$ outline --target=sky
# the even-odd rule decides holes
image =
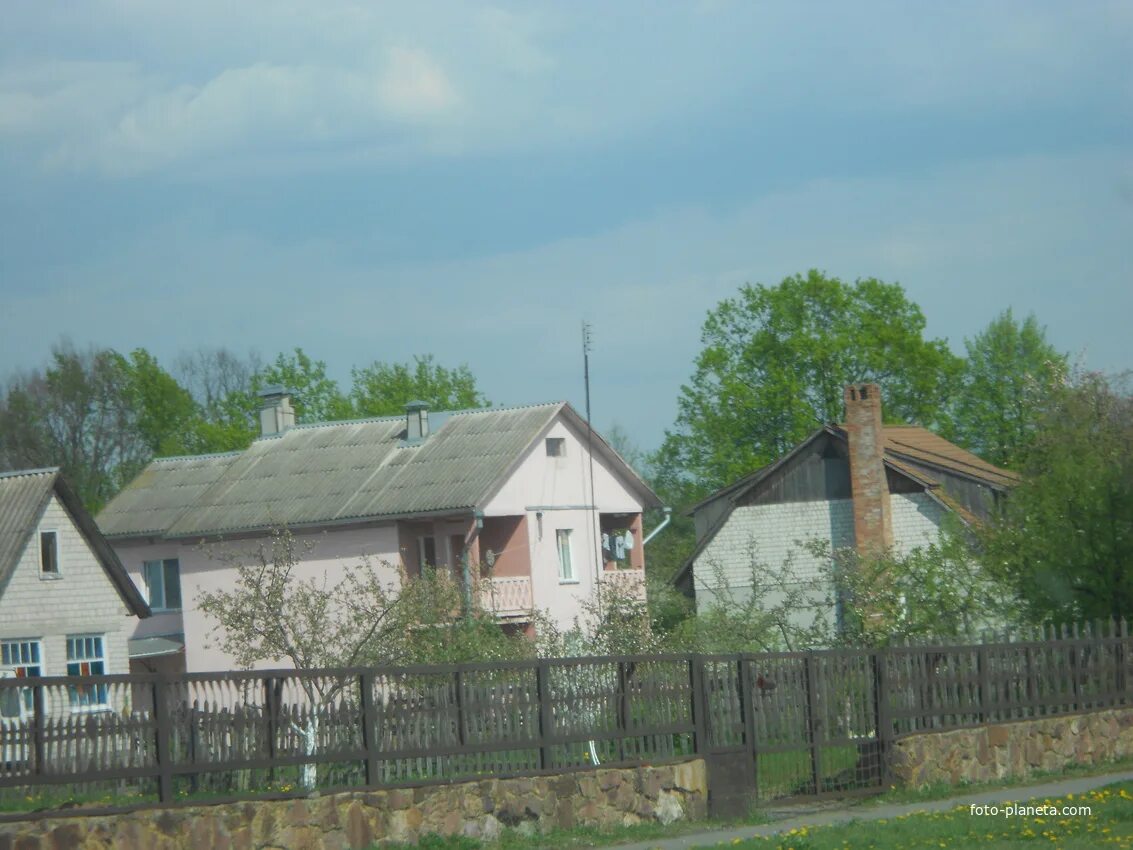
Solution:
[[[655,449],[673,423],[680,386],[690,378],[706,313],[745,283],[770,285],[813,267],[847,281],[867,276],[900,283],[926,315],[928,336],[946,338],[956,351],[1003,310],[1036,314],[1052,342],[1089,368],[1115,372],[1133,367],[1128,343],[1133,304],[1133,2],[995,2],[639,2],[501,3],[92,0],[65,4],[5,0],[0,55],[0,377],[42,366],[59,338],[126,351],[143,346],[169,366],[179,353],[219,346],[269,359],[298,345],[348,388],[350,367],[432,353],[442,365],[468,364],[488,398],[500,405],[566,399],[583,409],[581,322],[592,323],[592,419],[600,430],[618,423],[642,449]]]

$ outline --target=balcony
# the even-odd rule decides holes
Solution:
[[[642,601],[646,601],[646,594],[645,573],[644,569],[619,569],[617,570],[604,570],[600,574],[603,587],[611,587],[631,597]]]
[[[533,597],[530,576],[489,578],[482,581],[480,589],[480,603],[485,610],[494,612],[499,619],[516,619],[529,617],[533,609]]]

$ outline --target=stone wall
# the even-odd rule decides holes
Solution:
[[[895,779],[902,785],[916,787],[934,783],[986,782],[1006,778],[1025,778],[1037,771],[1056,771],[1072,764],[1096,764],[1133,755],[1133,709],[1116,709],[1009,723],[993,724],[981,727],[907,736],[895,742],[890,763]]]
[[[424,834],[465,835],[491,840],[510,828],[529,835],[579,825],[631,825],[654,819],[663,822],[706,817],[706,769],[702,759],[675,765],[590,771],[552,776],[481,781],[410,789],[353,792],[281,801],[252,801],[233,804],[140,810],[119,816],[73,816],[26,822],[0,823],[0,850],[224,850],[347,850],[359,850],[392,842],[414,842]]]

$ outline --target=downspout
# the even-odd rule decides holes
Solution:
[[[643,539],[642,544],[643,547],[671,522],[671,517],[672,507],[663,507],[662,510],[664,511],[665,517],[661,524],[660,524]]]

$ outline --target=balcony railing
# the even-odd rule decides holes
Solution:
[[[645,572],[643,569],[625,569],[623,570],[605,570],[600,573],[601,580],[605,586],[614,587],[628,595],[644,601],[646,597]]]
[[[505,577],[491,578],[483,582],[481,589],[481,604],[484,609],[494,612],[497,616],[508,618],[529,615],[533,608],[532,586],[530,577]]]

